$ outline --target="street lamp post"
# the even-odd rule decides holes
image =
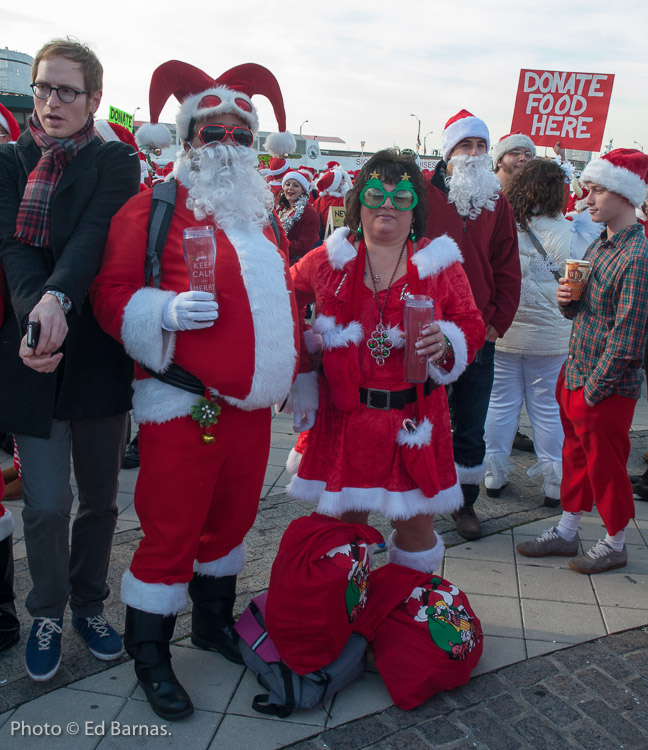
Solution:
[[[424,154],[425,154],[429,153],[427,151],[426,140],[429,135],[433,134],[434,131],[429,131],[424,137]]]
[[[299,130],[299,134],[302,135],[302,131],[303,125],[310,121],[307,119],[305,120],[304,120],[300,126]]]
[[[641,151],[644,152],[644,148],[643,147],[638,141],[635,140],[632,142],[640,146]]]
[[[414,114],[410,114],[410,116],[415,117],[413,118],[417,119],[418,125],[417,137],[416,148],[416,153],[418,154],[420,150],[421,141],[420,140],[421,120]]]

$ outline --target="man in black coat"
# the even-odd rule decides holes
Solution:
[[[101,143],[95,134],[93,116],[101,100],[103,70],[97,58],[86,46],[67,40],[53,40],[36,53],[32,71],[35,110],[25,131],[14,145],[0,145],[0,260],[6,277],[4,322],[0,331],[0,430],[13,431],[22,461],[24,488],[24,532],[28,561],[33,584],[25,605],[34,619],[26,651],[26,667],[31,678],[41,681],[52,678],[60,663],[62,619],[69,598],[73,625],[96,657],[106,660],[118,658],[124,650],[117,632],[102,618],[103,603],[109,593],[106,580],[116,516],[117,478],[125,443],[133,366],[121,347],[98,327],[86,294],[99,268],[112,215],[139,189],[139,160],[130,147],[118,142]],[[70,448],[79,492],[79,506],[69,543],[69,522],[73,496],[70,486]],[[37,345],[29,345],[27,329],[41,327]]]

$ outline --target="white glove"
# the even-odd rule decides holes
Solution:
[[[308,430],[312,428],[315,422],[317,410],[308,410],[303,412],[295,412],[293,416],[294,420],[293,429],[294,433],[300,433]]]
[[[180,293],[167,301],[163,311],[162,328],[168,331],[179,331],[200,329],[210,327],[218,317],[218,305],[212,293],[200,291],[189,291]]]

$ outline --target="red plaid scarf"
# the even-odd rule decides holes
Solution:
[[[95,136],[94,121],[91,114],[82,129],[68,138],[57,139],[50,136],[44,131],[35,111],[28,123],[30,131],[37,145],[43,150],[43,154],[34,170],[30,173],[17,216],[15,238],[24,243],[39,247],[50,247],[51,200],[64,170],[81,149],[90,143]]]

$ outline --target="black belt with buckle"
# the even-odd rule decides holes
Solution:
[[[387,411],[391,409],[403,409],[407,405],[415,402],[417,397],[417,391],[416,386],[398,391],[393,391],[359,387],[360,401],[369,408]],[[423,394],[426,397],[441,385],[429,379],[424,383]]]

